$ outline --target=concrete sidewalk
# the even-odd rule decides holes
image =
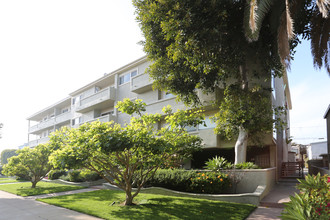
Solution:
[[[263,198],[258,207],[255,211],[251,213],[247,220],[277,220],[281,219],[279,217],[284,208],[284,203],[289,202],[290,200],[289,196],[291,195],[293,196],[295,192],[297,193],[300,191],[294,187],[298,184],[295,182],[279,182],[274,188],[268,195]]]
[[[2,191],[0,191],[0,220],[60,220],[67,220],[71,219],[78,220],[96,220],[101,219],[95,217],[84,214],[74,211],[40,202],[36,201],[31,197],[27,198],[18,196]]]

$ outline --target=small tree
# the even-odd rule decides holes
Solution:
[[[166,115],[165,118],[159,114],[142,114],[145,109],[145,104],[140,99],[133,102],[128,99],[125,99],[116,106],[119,110],[132,116],[130,123],[123,127],[112,122],[106,123],[96,122],[84,124],[77,129],[65,128],[54,133],[49,142],[63,146],[51,156],[51,160],[55,166],[61,166],[67,168],[79,168],[83,167],[96,172],[111,184],[115,185],[126,192],[126,196],[125,205],[132,205],[134,197],[137,196],[143,186],[154,174],[158,168],[169,161],[178,160],[190,156],[192,152],[200,149],[201,139],[198,137],[189,135],[185,129],[186,126],[195,126],[201,123],[204,117],[200,111],[179,111],[175,113],[168,107],[163,109]],[[168,124],[162,128],[158,129],[158,124],[163,120]],[[138,186],[136,192],[132,192],[132,185]]]
[[[48,158],[52,151],[52,148],[48,145],[39,145],[32,149],[27,147],[17,151],[18,155],[10,158],[8,164],[4,165],[3,172],[4,174],[10,176],[17,176],[25,178],[32,182],[32,188],[35,188],[38,182],[44,178],[51,169],[53,167],[49,163]]]
[[[2,165],[7,164],[8,162],[8,160],[10,157],[17,156],[17,152],[16,154],[17,149],[6,149],[1,152],[0,161]]]

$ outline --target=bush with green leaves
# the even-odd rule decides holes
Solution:
[[[208,160],[205,164],[206,164],[204,167],[205,169],[215,171],[219,171],[223,170],[236,168],[237,169],[260,169],[260,167],[252,162],[247,162],[239,163],[235,165],[228,161],[223,157],[220,157],[216,156],[213,158]]]
[[[222,193],[226,192],[229,188],[231,184],[227,174],[224,174],[219,172],[215,172],[211,171],[212,172],[202,172],[198,173],[195,177],[191,179],[191,190],[192,192],[201,193],[208,193],[213,194]]]
[[[203,172],[199,172],[194,170],[172,169],[161,169],[157,170],[155,174],[151,180],[147,182],[147,186],[153,186],[162,187],[178,191],[197,193],[208,193],[213,194],[226,192],[230,185],[230,181],[229,180],[228,175],[224,174],[220,172],[209,171]]]
[[[61,175],[62,176],[65,175],[67,172],[64,170],[51,170],[48,174],[48,178],[51,180],[59,179]]]
[[[330,177],[327,175],[321,176],[319,172],[316,176],[307,175],[304,180],[299,180],[300,184],[296,187],[300,190],[299,194],[295,193],[295,196],[290,196],[290,202],[287,203],[283,212],[281,218],[285,220],[289,220],[294,219],[298,220],[315,219],[326,220],[330,219]]]

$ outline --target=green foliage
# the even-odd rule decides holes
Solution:
[[[178,191],[188,192],[190,191],[191,179],[195,177],[196,175],[196,171],[191,170],[173,169],[158,169],[155,174],[146,184],[148,186],[153,186],[162,187]]]
[[[190,181],[192,181],[191,186],[192,193],[193,192],[204,193],[212,193],[210,194],[222,193],[226,191],[230,186],[230,179],[229,179],[227,174],[225,174],[218,172],[200,172],[202,173],[197,173],[197,176]]]
[[[256,87],[250,90],[242,90],[239,85],[231,85],[226,88],[224,92],[224,98],[220,105],[219,112],[215,113],[214,119],[217,125],[215,131],[230,140],[238,135],[239,130],[237,129],[241,126],[248,132],[250,137],[253,137],[253,140],[259,140],[259,137],[267,133],[272,133],[274,120],[273,119],[273,112],[269,94],[269,90],[265,90]]]
[[[32,182],[32,188],[35,188],[37,183],[45,177],[52,167],[49,163],[48,158],[52,152],[53,148],[48,145],[39,145],[32,149],[26,148],[17,151],[18,155],[10,158],[8,164],[5,165],[3,169],[3,173],[8,176],[16,176],[20,178],[20,179],[24,179],[28,180]]]
[[[260,167],[252,162],[244,162],[242,163],[236,164],[235,167],[237,169],[260,169]]]
[[[294,196],[290,196],[290,202],[286,204],[286,206],[282,214],[282,219],[295,219],[299,220],[312,219],[328,220],[330,217],[330,177],[327,175],[321,176],[319,172],[316,176],[307,175],[304,180],[299,180],[300,184],[296,187],[300,190],[300,193]]]
[[[64,172],[59,178],[66,181],[75,182],[89,182],[98,180],[102,178],[97,172],[88,170],[86,169],[82,169],[84,170],[71,170],[68,172]]]
[[[1,156],[0,163],[3,165],[8,163],[8,160],[10,157],[17,156],[16,149],[6,149],[1,152]]]
[[[239,163],[235,165],[225,159],[226,158],[216,156],[213,158],[208,160],[205,164],[206,164],[204,167],[205,169],[215,171],[219,171],[229,169],[234,169],[232,168],[239,169],[257,169],[261,168],[252,162],[247,162]]]
[[[62,130],[53,133],[50,139],[50,145],[60,147],[50,158],[54,166],[63,168],[74,169],[85,168],[96,172],[111,184],[113,184],[126,191],[128,198],[125,204],[132,205],[132,199],[139,193],[139,190],[132,195],[131,190],[132,184],[136,184],[140,190],[149,178],[150,179],[156,170],[170,161],[179,161],[190,156],[192,152],[200,149],[201,139],[196,136],[189,135],[185,129],[188,126],[194,126],[203,123],[204,116],[201,111],[183,110],[173,113],[170,107],[164,109],[166,116],[164,117],[159,114],[142,114],[145,105],[139,100],[131,101],[125,98],[122,102],[118,102],[117,108],[124,112],[138,115],[138,117],[131,117],[131,122],[123,127],[112,122],[106,123],[96,122],[84,124],[76,129],[63,128]],[[168,125],[158,130],[154,128],[162,119]]]
[[[223,157],[221,157],[215,156],[214,158],[210,159],[204,164],[207,164],[203,167],[206,169],[214,171],[219,171],[223,169],[229,169],[233,167],[234,166]]]
[[[48,178],[51,180],[59,179],[59,177],[66,174],[66,171],[64,170],[58,170],[54,169],[56,170],[51,170],[48,174]]]
[[[225,192],[229,188],[230,182],[228,175],[218,172],[197,172],[192,170],[172,169],[162,169],[158,170],[150,181],[145,185],[152,186],[162,187],[178,191],[186,192],[199,193],[208,193],[212,194]]]

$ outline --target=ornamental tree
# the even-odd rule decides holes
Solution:
[[[69,128],[65,128],[56,132],[51,136],[50,141],[52,144],[61,145],[61,148],[52,154],[51,161],[55,166],[65,168],[81,168],[83,167],[96,172],[105,179],[109,183],[118,187],[126,192],[126,196],[125,205],[132,205],[134,197],[137,196],[143,186],[154,174],[158,168],[172,161],[177,161],[190,156],[192,152],[200,149],[201,141],[199,137],[189,135],[185,129],[186,126],[195,126],[201,123],[204,118],[200,111],[184,110],[173,113],[170,107],[163,108],[165,115],[157,114],[142,114],[145,110],[145,104],[140,100],[130,101],[128,98],[123,101],[118,103],[117,107],[120,111],[131,115],[131,122],[122,126],[113,122],[103,123],[98,121],[84,124],[77,129]],[[162,120],[167,125],[161,128],[156,128]],[[131,191],[133,184],[137,186],[136,192]]]
[[[29,180],[32,184],[32,188],[35,188],[38,182],[43,179],[52,168],[52,166],[49,162],[48,158],[51,153],[53,148],[48,145],[43,145],[41,144],[32,149],[27,147],[17,151],[16,152],[18,155],[10,158],[7,164],[4,166],[3,171],[4,174],[10,176],[17,176]]]
[[[314,47],[319,56],[316,66],[328,68],[328,20],[318,12],[315,1],[305,0],[279,0],[246,0],[224,0],[220,1],[208,0],[203,1],[195,0],[180,1],[172,0],[133,0],[136,10],[138,20],[145,38],[144,49],[151,63],[147,71],[154,80],[154,87],[169,91],[188,104],[200,104],[196,88],[206,93],[214,92],[219,90],[223,92],[224,98],[218,101],[219,113],[217,118],[218,126],[217,131],[231,131],[229,137],[234,133],[237,138],[235,149],[236,158],[235,163],[245,162],[247,140],[258,133],[272,131],[272,117],[266,118],[272,110],[271,102],[259,102],[252,97],[261,97],[270,99],[271,93],[271,76],[281,76],[294,52],[293,50],[299,42],[298,35],[292,34],[292,19],[297,34],[301,34],[305,38],[315,39]],[[318,7],[327,9],[328,1],[317,0]],[[223,120],[222,113],[226,114],[228,120]],[[266,114],[260,119],[260,114],[253,114],[261,112]],[[235,103],[229,103],[234,96]],[[313,28],[318,31],[312,32]]]
[[[17,149],[6,149],[2,151],[1,154],[0,159],[0,163],[3,165],[8,163],[8,160],[10,157],[17,156],[17,152],[16,154]]]

